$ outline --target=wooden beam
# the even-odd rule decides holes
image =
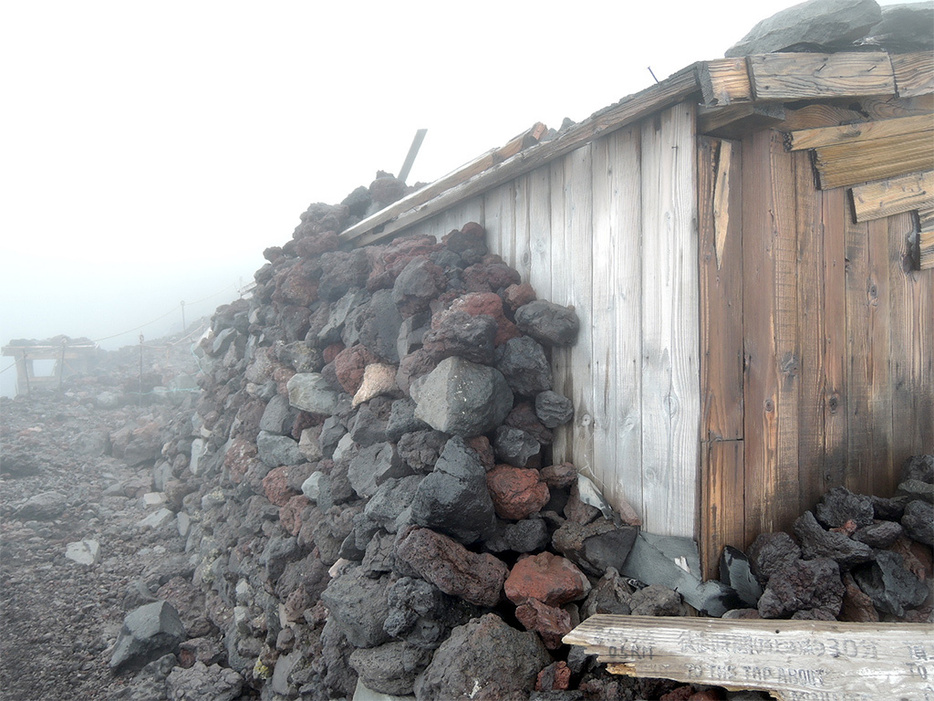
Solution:
[[[816,103],[794,110],[786,109],[786,116],[782,127],[782,131],[790,131],[823,127],[836,126],[847,123],[863,122],[867,119],[865,114],[854,110],[823,103]]]
[[[398,208],[406,200],[401,200],[394,205],[394,213],[380,223],[362,222],[340,234],[341,238],[355,241],[356,246],[389,238],[413,224],[435,215],[464,199],[484,192],[558,158],[597,138],[685,100],[698,91],[695,65],[691,65],[666,79],[652,86],[594,114],[552,140],[533,145],[498,163],[493,164],[454,186],[436,187],[437,183],[430,186],[433,196],[416,204],[409,202]],[[380,231],[373,230],[380,225],[384,225]]]
[[[888,97],[870,97],[862,98],[859,102],[860,110],[873,119],[883,119],[899,117],[922,115],[934,112],[934,94],[926,94],[913,97],[904,98]]]
[[[934,55],[930,52],[919,52],[907,54],[895,55],[890,56],[893,67],[897,91],[899,97],[909,97],[934,93]]]
[[[934,269],[934,208],[931,208],[919,211],[919,221],[920,227],[919,238],[920,268],[923,270]]]
[[[849,143],[861,143],[881,138],[907,135],[922,132],[934,132],[934,113],[925,115],[856,123],[820,128],[799,130],[786,132],[785,143],[787,149],[793,151]]]
[[[774,104],[767,104],[757,105],[747,103],[741,104],[710,108],[702,106],[698,112],[698,133],[725,138],[737,138],[756,129],[776,127],[785,120],[786,112],[782,105]]]
[[[729,620],[708,618],[603,615],[593,615],[563,638],[564,643],[583,646],[588,654],[598,654],[598,661],[610,664],[608,670],[614,674],[672,679],[680,682],[768,692],[780,700],[817,699],[824,701],[877,701],[881,699],[931,699],[931,678],[934,674],[934,638],[930,624],[894,623],[847,623],[830,621],[760,620]]]
[[[339,236],[345,240],[353,240],[398,216],[402,212],[423,203],[499,163],[503,162],[531,145],[539,142],[548,129],[543,123],[536,123],[531,128],[507,142],[504,146],[491,150],[474,160],[466,164],[428,185],[381,210],[343,231]]]
[[[895,95],[895,80],[892,66],[887,53],[866,52],[862,53],[812,54],[806,53],[776,53],[747,56],[751,86],[754,100],[789,100],[848,97],[856,97],[868,95]]]
[[[905,175],[911,173],[934,170],[934,151],[931,147],[934,131],[926,131],[898,137],[886,137],[862,143],[842,144],[820,147],[814,150],[814,162],[818,172],[821,189],[828,189],[853,185]]]
[[[702,93],[704,105],[709,107],[716,106],[734,105],[738,103],[752,102],[753,96],[745,57],[708,61],[698,64],[697,77]]]
[[[934,208],[934,172],[929,171],[852,187],[852,195],[855,219],[860,222],[882,218],[909,211]]]

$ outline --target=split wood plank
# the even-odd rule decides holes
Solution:
[[[743,143],[744,325],[746,364],[744,435],[746,476],[746,512],[748,528],[757,533],[788,529],[799,512],[799,490],[797,430],[798,424],[797,270],[794,156],[784,151],[779,132],[759,132]]]
[[[655,534],[694,537],[699,462],[700,405],[699,386],[699,296],[697,242],[695,231],[695,169],[694,108],[690,105],[677,105],[642,124],[643,299],[643,352],[642,375],[643,403],[643,528]]]
[[[895,78],[891,62],[887,53],[866,52],[860,53],[813,54],[807,53],[776,53],[752,55],[747,58],[751,86],[754,100],[789,100],[852,97],[871,95],[895,95]]]
[[[642,216],[642,139],[640,125],[632,125],[611,135],[612,154],[615,162],[613,185],[617,194],[611,208],[611,234],[617,239],[615,266],[617,304],[612,321],[616,351],[617,404],[615,433],[617,462],[616,473],[620,481],[612,505],[623,513],[622,499],[643,518],[642,393],[643,320],[642,313],[642,280],[645,263]]]
[[[428,185],[388,206],[341,232],[340,237],[345,240],[353,240],[392,220],[403,212],[425,202],[483,172],[515,155],[524,149],[540,141],[547,131],[547,127],[541,123],[536,123],[531,128],[507,142],[504,146],[493,149]]]
[[[927,114],[934,111],[934,94],[927,94],[905,98],[868,96],[861,98],[859,102],[860,110],[872,119],[883,119]]]
[[[814,161],[818,173],[821,189],[849,186],[934,169],[934,151],[931,147],[934,131],[925,131],[899,137],[886,137],[859,144],[841,144],[815,148]]]
[[[882,218],[909,211],[934,208],[934,170],[853,187],[851,191],[856,221],[861,222]]]
[[[792,151],[850,143],[861,143],[885,137],[901,136],[921,132],[934,132],[934,112],[932,114],[846,124],[837,126],[790,131],[786,133],[786,147]]]
[[[368,242],[374,242],[388,238],[407,228],[448,208],[460,200],[480,194],[563,156],[593,140],[660,110],[682,101],[699,91],[695,74],[695,65],[691,65],[666,79],[615,104],[597,112],[552,140],[535,144],[520,151],[504,161],[490,166],[458,185],[431,189],[436,194],[432,199],[415,204],[409,203],[408,207],[380,225],[382,229],[369,235]],[[368,229],[361,223],[348,230],[353,237],[363,236]]]
[[[928,624],[896,623],[856,623],[779,620],[728,620],[712,618],[670,618],[643,616],[619,616],[602,614],[590,617],[562,639],[565,643],[583,646],[588,654],[595,654],[615,674],[672,679],[680,682],[722,686],[729,689],[764,690],[784,701],[816,699],[823,701],[877,701],[881,699],[914,699],[931,701],[934,697],[934,628]]]
[[[745,57],[712,60],[700,63],[697,68],[697,80],[701,88],[704,104],[709,107],[731,105],[753,101],[753,94],[748,71],[747,63]]]
[[[697,175],[700,272],[700,340],[702,420],[701,429],[702,490],[698,541],[704,578],[718,578],[718,559],[726,544],[745,549],[745,514],[743,506],[745,489],[743,432],[744,368],[743,327],[742,182],[740,167],[742,155],[740,143],[701,137],[698,141]],[[720,218],[717,211],[716,201],[720,203]]]
[[[890,55],[894,71],[897,93],[901,97],[910,97],[925,94],[934,93],[934,55],[930,52],[916,52],[908,54],[894,54]]]
[[[867,116],[861,112],[824,103],[810,105],[794,110],[786,109],[786,116],[781,127],[783,131],[790,131],[842,125],[841,124],[865,121]]]

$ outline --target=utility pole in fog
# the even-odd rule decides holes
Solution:
[[[182,332],[184,333],[187,327],[185,316],[185,303],[183,299],[180,303],[181,308],[182,322]]]

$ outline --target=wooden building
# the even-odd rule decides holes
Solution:
[[[570,460],[597,483],[611,503],[628,502],[641,514],[646,532],[697,538],[708,568],[726,544],[744,547],[760,532],[789,529],[793,520],[833,485],[882,496],[893,493],[905,458],[934,450],[934,61],[930,53],[896,55],[877,51],[850,53],[778,53],[700,62],[544,141],[542,125],[342,232],[343,239],[362,244],[404,234],[443,234],[473,220],[487,228],[489,246],[531,282],[540,297],[575,307],[583,326],[576,346],[553,353],[556,389],[573,399],[576,415],[554,444],[554,460]]]

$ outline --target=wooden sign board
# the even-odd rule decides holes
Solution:
[[[563,638],[565,643],[584,646],[588,653],[598,655],[612,673],[633,676],[663,678],[689,683],[720,686],[731,690],[765,690],[781,701],[870,701],[889,700],[934,701],[934,625],[903,623],[857,623],[781,620],[728,620],[712,618],[696,618],[594,615]]]

